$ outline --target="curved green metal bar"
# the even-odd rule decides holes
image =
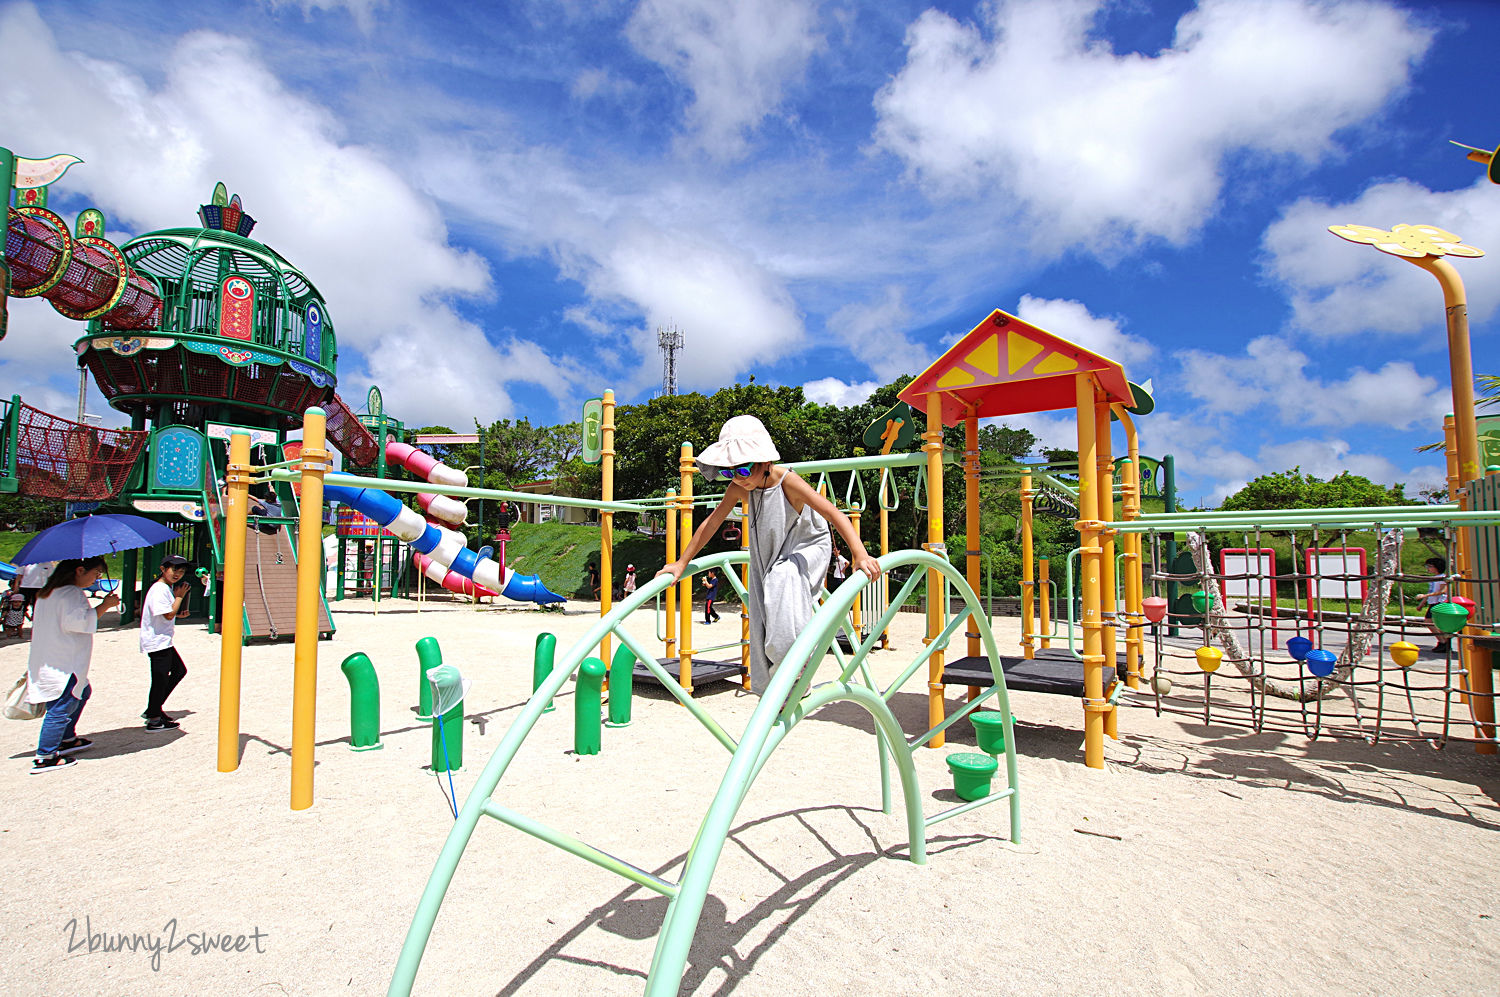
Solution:
[[[834,638],[844,614],[870,579],[859,573],[845,582],[825,603],[789,649],[750,720],[714,800],[697,833],[675,896],[670,901],[648,976],[646,997],[671,997],[678,992],[692,942],[714,870],[738,810],[768,756],[813,705],[849,699],[869,711],[883,740],[889,743],[897,760],[907,811],[910,856],[914,863],[924,863],[926,824],[922,816],[912,751],[885,701],[876,690],[849,684],[846,675],[802,706],[801,693],[813,679],[808,663],[818,662]],[[1019,797],[1013,732],[1009,705],[994,638],[975,593],[969,589],[963,575],[947,561],[928,552],[902,551],[879,558],[883,572],[900,565],[915,564],[936,570],[957,588],[979,623],[996,684],[984,695],[998,694],[1006,741],[1007,777],[1011,807],[1011,841],[1019,841]]]
[[[897,510],[900,504],[899,495],[899,490],[895,488],[891,475],[891,469],[882,467],[877,499],[880,508],[888,512]],[[886,497],[888,488],[892,496],[888,501]]]
[[[924,863],[926,829],[912,747],[863,663],[875,641],[863,642],[849,663],[841,662],[839,679],[802,697],[822,658],[869,578],[858,572],[830,596],[789,650],[736,745],[685,692],[677,697],[734,755],[691,848],[681,884],[655,883],[651,887],[672,897],[659,937],[646,992],[660,997],[677,992],[710,882],[733,818],[758,773],[783,738],[809,713],[832,702],[851,701],[866,709],[874,721],[879,749],[883,807],[890,807],[886,752],[895,757],[906,809],[911,861]],[[504,821],[632,879],[633,866],[492,803],[495,789],[547,705],[607,633],[619,636],[651,668],[655,663],[621,625],[632,612],[667,588],[671,577],[658,575],[621,602],[576,641],[529,700],[481,772],[447,838],[417,906],[388,989],[388,995],[409,995],[438,912],[464,850],[482,816],[499,816]],[[934,569],[958,589],[979,625],[996,684],[947,722],[958,719],[991,695],[998,695],[1005,733],[1007,789],[982,802],[1010,798],[1011,841],[1019,841],[1020,814],[1015,745],[1009,706],[994,638],[976,594],[969,590],[961,573],[944,559],[924,551],[897,551],[879,559],[883,571],[908,564]],[[746,561],[746,551],[720,553],[691,561],[685,576]],[[652,669],[673,694],[681,692],[659,666]],[[856,668],[864,669],[865,686],[849,681]]]

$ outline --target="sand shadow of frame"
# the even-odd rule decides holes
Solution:
[[[882,847],[874,831],[858,815],[879,810],[839,805],[800,808],[749,820],[733,828],[725,843],[738,846],[782,884],[738,919],[730,921],[726,904],[711,891],[706,898],[689,953],[679,993],[697,993],[716,969],[724,972],[724,981],[708,993],[718,997],[732,993],[766,953],[834,889],[880,859],[909,860],[907,842]],[[496,997],[516,995],[551,962],[558,961],[607,971],[617,976],[647,980],[647,971],[566,953],[565,947],[596,927],[637,942],[655,937],[662,927],[668,905],[665,896],[635,896],[644,889],[633,884],[593,910],[558,938],[499,990]],[[796,821],[831,854],[829,860],[792,876],[783,873],[754,852],[739,836],[753,827],[786,820]],[[846,814],[869,841],[872,850],[854,855],[841,854],[807,821],[807,814],[833,812]],[[928,856],[985,843],[1009,844],[1003,835],[929,836]],[[734,947],[771,918],[780,918],[770,931],[745,954],[738,953]],[[653,871],[659,877],[682,867],[687,858],[684,852]]]

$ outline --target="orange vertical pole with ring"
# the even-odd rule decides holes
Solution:
[[[1103,768],[1105,719],[1110,707],[1104,696],[1105,661],[1101,617],[1101,547],[1099,513],[1100,506],[1095,419],[1095,391],[1092,374],[1084,373],[1075,376],[1076,392],[1079,484],[1078,506],[1081,559],[1082,628],[1083,632],[1085,763],[1090,768]]]
[[[692,694],[692,627],[693,619],[692,580],[685,575],[679,583],[678,607],[680,615],[679,632],[680,636],[679,651],[680,674],[679,683],[686,692]],[[680,511],[679,534],[681,549],[685,550],[693,534],[693,475],[695,471],[694,449],[691,443],[685,442],[681,445],[679,465],[680,475],[680,488],[678,498]]]
[[[928,498],[928,539],[924,549],[946,560],[947,554],[944,538],[943,509],[943,474],[942,459],[943,443],[942,396],[933,391],[926,396],[926,426],[923,449],[927,456]],[[927,630],[924,643],[930,645],[941,633],[946,612],[944,579],[939,571],[929,568],[927,580]],[[946,712],[942,679],[944,652],[937,649],[929,659],[929,694],[928,715],[929,727],[937,727],[943,720]],[[930,748],[941,748],[945,743],[945,735],[941,732],[927,742]]]
[[[315,744],[315,709],[319,635],[320,577],[322,570],[323,479],[331,456],[326,449],[326,413],[314,406],[305,412],[300,470],[297,584],[296,590],[293,713],[291,755],[291,810],[303,810],[312,806]]]
[[[240,727],[241,667],[244,624],[244,599],[248,494],[250,475],[250,435],[244,431],[236,430],[231,432],[228,464],[225,475],[224,534],[225,546],[222,596],[221,661],[217,755],[218,772],[232,772],[238,768],[240,753],[239,741]]]
[[[670,564],[676,561],[678,554],[677,531],[678,512],[676,503],[677,495],[676,490],[668,489],[665,498],[665,531],[666,563]],[[670,659],[677,657],[677,619],[676,604],[678,587],[670,584],[665,590],[665,658]]]
[[[965,484],[966,548],[966,578],[969,586],[976,594],[980,591],[981,549],[979,494],[980,457],[979,452],[977,402],[965,414],[965,451],[964,456]],[[966,651],[968,657],[980,657],[982,652],[977,616],[970,613],[966,630],[967,646]],[[978,686],[969,686],[968,691],[969,700],[976,698],[981,690]]]
[[[1034,643],[1037,630],[1035,606],[1037,597],[1034,552],[1033,519],[1034,493],[1031,473],[1022,473],[1020,488],[1021,516],[1021,563],[1022,649],[1024,658],[1032,660],[1035,656]],[[1045,600],[1045,592],[1041,597]]]

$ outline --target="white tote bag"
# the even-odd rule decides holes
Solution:
[[[46,711],[46,704],[26,702],[27,682],[27,675],[23,674],[12,687],[5,701],[4,714],[6,718],[16,720],[33,720],[42,717]]]

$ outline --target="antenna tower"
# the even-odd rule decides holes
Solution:
[[[658,345],[663,357],[663,379],[662,386],[663,394],[669,396],[677,394],[676,355],[685,342],[682,332],[674,326],[663,327],[658,325],[657,333]]]

